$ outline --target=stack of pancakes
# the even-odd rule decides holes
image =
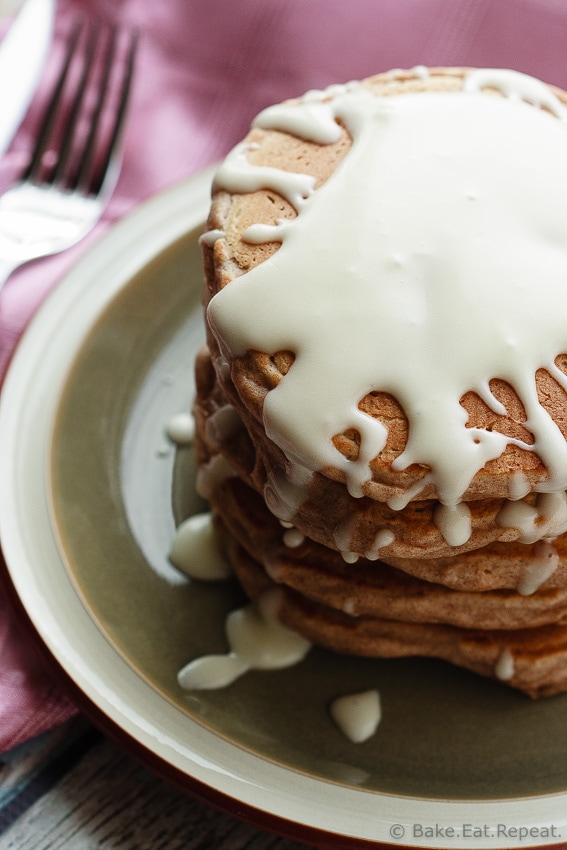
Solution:
[[[196,359],[197,395],[194,407],[200,490],[210,503],[224,550],[247,595],[253,600],[275,584],[280,588],[279,619],[315,643],[342,653],[372,657],[433,656],[500,680],[535,697],[567,690],[567,503],[564,490],[553,488],[522,401],[512,385],[495,374],[489,385],[494,404],[473,387],[459,398],[469,428],[505,436],[504,449],[474,473],[457,504],[443,506],[426,463],[395,464],[408,445],[412,424],[396,396],[378,385],[357,401],[360,411],[386,428],[385,445],[369,462],[370,475],[358,491],[343,471],[361,455],[361,435],[354,426],[333,435],[332,444],[342,462],[314,468],[299,462],[296,447],[266,427],[265,404],[269,394],[292,374],[298,353],[288,348],[232,350],[208,313],[207,344]],[[250,227],[267,224],[265,235],[302,216],[301,206],[274,189],[274,172],[310,175],[315,192],[333,177],[352,147],[352,137],[343,125],[336,141],[312,140],[297,127],[267,128],[259,124],[251,132],[240,152],[267,181],[216,179],[207,232],[202,239],[206,272],[205,305],[260,264],[276,262],[280,240],[250,237]],[[426,92],[459,92],[468,72],[457,69],[416,69],[380,75],[360,84],[378,98]],[[567,393],[555,375],[540,367],[535,376],[539,404],[567,439]],[[558,351],[556,369],[567,375],[567,355]],[[335,365],[330,361],[321,379],[332,384]],[[549,89],[559,102],[567,103],[566,94]],[[502,92],[490,91],[485,97],[502,97]],[[465,534],[460,508],[465,505]]]

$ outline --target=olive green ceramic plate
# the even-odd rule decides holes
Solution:
[[[189,408],[193,391],[192,360],[202,340],[200,251],[196,240],[206,213],[211,175],[207,171],[146,204],[118,226],[83,259],[43,306],[20,344],[4,386],[0,409],[0,528],[7,567],[7,582],[16,606],[73,693],[92,717],[156,770],[180,786],[261,825],[326,847],[385,842],[414,846],[501,847],[554,844],[567,835],[567,696],[534,702],[501,686],[440,663],[415,659],[383,662],[343,658],[314,648],[301,664],[284,671],[250,673],[225,690],[187,694],[179,688],[175,676],[182,665],[200,654],[225,651],[224,618],[242,599],[233,581],[211,585],[192,583],[173,569],[167,557],[177,520],[202,507],[194,493],[191,450],[176,451],[163,432],[171,415]],[[384,716],[375,736],[365,744],[353,745],[332,725],[327,705],[337,695],[378,687]]]

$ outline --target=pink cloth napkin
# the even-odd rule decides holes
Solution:
[[[13,350],[30,317],[63,274],[106,228],[143,200],[223,156],[245,133],[253,116],[264,106],[312,88],[366,76],[389,68],[428,65],[465,65],[514,68],[567,89],[567,4],[560,0],[350,0],[191,0],[121,0],[59,0],[51,68],[77,11],[107,20],[136,25],[142,34],[129,119],[125,162],[117,190],[98,229],[79,246],[59,256],[32,264],[14,274],[0,297],[0,375],[5,371]],[[0,752],[68,718],[77,709],[56,687],[19,632],[4,601],[0,595]],[[0,188],[8,184],[23,166],[30,150],[32,132],[29,119],[22,127],[10,151],[0,165]]]

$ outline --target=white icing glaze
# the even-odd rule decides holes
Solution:
[[[425,80],[429,79],[430,75],[429,69],[422,65],[415,65],[411,70],[414,76],[419,79]]]
[[[494,669],[494,673],[497,678],[503,681],[508,681],[514,676],[515,670],[515,664],[513,656],[508,648],[503,649],[498,658]]]
[[[219,408],[207,419],[206,428],[206,436],[209,442],[214,446],[218,446],[237,432],[242,426],[242,421],[233,405],[228,404]]]
[[[282,469],[270,469],[264,489],[264,500],[270,511],[281,521],[290,523],[297,512],[305,497],[305,491],[313,473],[300,466],[291,464],[287,473]]]
[[[394,533],[388,529],[380,529],[376,534],[371,548],[364,552],[364,557],[369,560],[377,560],[380,556],[380,551],[385,547],[391,544],[395,539]]]
[[[526,475],[520,471],[516,471],[511,478],[509,488],[509,499],[513,501],[521,499],[530,492],[530,484]]]
[[[193,416],[189,413],[185,412],[180,412],[170,418],[166,425],[166,434],[176,445],[192,445],[195,434],[195,424]]]
[[[433,480],[431,474],[427,473],[419,479],[404,492],[390,498],[387,501],[388,506],[393,510],[403,510],[414,497],[418,496],[425,486]]]
[[[358,610],[355,599],[349,597],[344,600],[342,607],[343,612],[351,616],[358,616]]]
[[[355,563],[360,556],[351,549],[351,540],[354,529],[356,525],[356,517],[349,517],[336,527],[334,531],[334,541],[336,546],[346,563]]]
[[[463,92],[428,92],[381,98],[354,84],[312,94],[302,101],[269,108],[257,118],[257,126],[288,130],[325,144],[337,138],[332,125],[341,120],[353,136],[353,146],[331,178],[316,193],[308,177],[249,164],[245,147],[236,148],[217,175],[216,186],[239,192],[271,187],[300,210],[297,219],[277,227],[282,244],[275,256],[238,278],[211,299],[208,318],[222,348],[238,356],[249,348],[269,352],[290,348],[297,356],[289,372],[268,395],[264,404],[265,430],[294,463],[316,471],[333,465],[343,471],[350,494],[360,497],[370,476],[369,462],[385,447],[386,427],[357,409],[360,399],[373,388],[393,394],[401,404],[410,422],[408,445],[393,466],[401,471],[414,462],[427,465],[441,503],[457,506],[475,474],[510,443],[538,453],[551,476],[540,489],[559,492],[567,488],[567,443],[539,402],[535,384],[535,370],[545,367],[565,388],[567,381],[553,360],[567,349],[567,124],[565,107],[543,83],[515,72],[488,70],[467,75]],[[498,411],[488,383],[495,375],[511,383],[523,404],[534,443],[530,446],[494,431],[466,427],[467,415],[458,401],[467,390],[476,391]],[[332,437],[351,427],[360,433],[359,459],[349,462],[333,446]],[[464,515],[440,511],[437,517],[444,532],[462,543],[465,533]],[[484,87],[497,88],[505,98],[483,93]],[[323,379],[332,362],[333,381]]]
[[[463,87],[465,92],[479,92],[486,87],[495,89],[511,100],[522,100],[535,106],[547,109],[558,118],[564,120],[567,114],[566,109],[548,87],[538,80],[528,75],[511,70],[486,68],[473,70],[466,76]]]
[[[276,617],[280,597],[277,588],[263,594],[256,603],[231,612],[226,619],[226,633],[230,651],[225,655],[212,655],[196,658],[178,672],[178,683],[185,689],[215,689],[229,685],[248,670],[274,670],[286,668],[300,662],[305,656],[311,645],[308,641],[293,631],[280,624]]]
[[[559,565],[559,555],[552,543],[542,540],[535,544],[534,560],[526,564],[520,581],[517,587],[517,591],[522,595],[532,595],[546,581],[551,577]]]
[[[316,180],[309,175],[286,172],[267,166],[253,166],[248,161],[248,154],[251,149],[249,144],[241,144],[232,150],[221,165],[215,176],[214,185],[231,192],[253,192],[268,186],[285,198],[298,210],[303,206],[307,198],[313,193]]]
[[[304,534],[294,527],[290,529],[286,530],[283,536],[283,541],[285,545],[290,548],[296,548],[302,545],[305,539]]]
[[[225,655],[212,655],[202,656],[194,660],[180,670],[177,677],[179,685],[186,690],[212,690],[222,688],[231,684],[238,678],[249,670],[248,662],[234,653],[229,653]]]
[[[462,502],[455,505],[446,505],[439,503],[434,510],[434,521],[446,541],[449,545],[457,547],[466,543],[470,537],[471,531],[471,515],[469,507],[466,503]]]
[[[199,242],[201,245],[212,246],[218,239],[223,238],[225,234],[223,230],[217,229],[213,229],[203,233],[199,238]]]
[[[268,576],[276,583],[281,583],[283,578],[283,573],[280,558],[272,552],[267,552],[263,558],[263,566]]]
[[[253,126],[266,127],[278,125],[278,129],[284,130],[293,135],[321,144],[330,144],[339,140],[341,133],[339,127],[322,100],[329,92],[312,91],[305,94],[302,99],[303,106],[301,110],[286,110],[283,122],[280,105],[270,106],[258,115],[254,122]]]
[[[567,496],[564,492],[540,493],[533,506],[521,501],[511,502],[506,502],[497,516],[496,520],[499,525],[506,528],[510,527],[518,529],[520,542],[528,544],[547,538],[555,537],[567,531]]]
[[[330,713],[333,719],[342,732],[354,743],[361,743],[367,741],[376,731],[381,719],[381,707],[379,694],[377,690],[370,690],[360,693],[342,696],[334,700],[330,706]]]
[[[193,515],[181,523],[177,529],[171,549],[169,557],[172,563],[190,577],[195,579],[211,581],[224,579],[231,575],[231,569],[219,548],[210,513],[203,513]]]
[[[224,480],[235,475],[235,471],[229,462],[222,455],[216,455],[205,464],[198,468],[196,490],[204,498],[209,498],[212,494],[217,486]]]

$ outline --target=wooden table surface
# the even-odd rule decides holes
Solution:
[[[0,757],[0,850],[162,850],[301,850],[306,846],[256,829],[187,796],[152,774],[102,735],[82,718],[76,718],[59,728]]]

